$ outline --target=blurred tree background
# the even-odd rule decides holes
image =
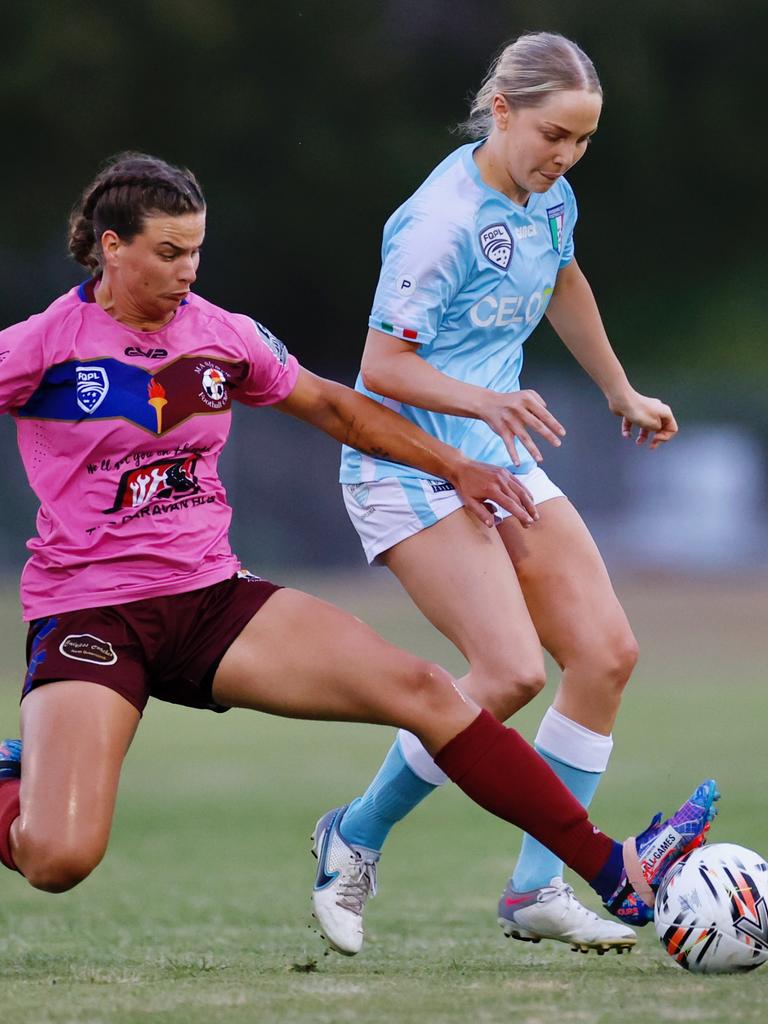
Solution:
[[[108,2],[33,0],[4,10],[0,68],[0,117],[3,127],[0,202],[0,325],[36,312],[83,275],[64,257],[67,211],[106,156],[127,147],[152,152],[195,169],[208,193],[210,223],[198,288],[214,302],[251,313],[271,327],[309,368],[350,382],[355,374],[378,270],[381,228],[387,216],[462,139],[453,132],[499,46],[524,30],[555,29],[577,40],[595,61],[607,97],[600,130],[587,156],[569,176],[580,202],[577,255],[593,284],[614,341],[635,381],[668,399],[684,417],[724,418],[768,435],[765,257],[766,122],[762,100],[768,9],[762,1],[648,0],[628,6],[609,0],[358,0],[263,2],[244,0],[115,0]],[[561,372],[569,359],[544,328],[529,347],[529,365]]]

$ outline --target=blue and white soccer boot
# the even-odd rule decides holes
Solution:
[[[572,888],[559,877],[554,877],[549,885],[526,892],[515,892],[509,882],[502,895],[498,907],[498,922],[507,937],[537,943],[545,938],[568,943],[573,951],[585,953],[595,949],[599,956],[612,949],[619,954],[632,949],[637,940],[633,930],[617,922],[605,920],[582,905],[576,897]]]
[[[363,911],[368,898],[376,895],[376,867],[380,852],[347,843],[340,833],[339,826],[347,805],[328,811],[318,821],[312,836],[312,852],[319,862],[312,895],[314,916],[325,939],[330,947],[343,955],[352,956],[361,950],[364,938]]]
[[[627,923],[642,926],[653,920],[655,894],[671,866],[685,854],[704,844],[712,822],[717,813],[716,803],[721,797],[714,779],[702,783],[674,815],[662,822],[660,813],[655,816],[648,827],[636,837],[629,837],[624,844],[624,867],[619,884],[613,894],[603,903],[607,910]]]
[[[20,778],[21,772],[21,764],[22,742],[20,739],[5,739],[0,742],[0,783],[7,780]]]

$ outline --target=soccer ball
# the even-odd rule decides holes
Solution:
[[[655,930],[666,952],[682,967],[694,973],[726,973],[752,970],[768,960],[768,864],[755,852],[734,844],[722,843],[701,847],[684,856],[671,867],[657,893],[655,905]]]

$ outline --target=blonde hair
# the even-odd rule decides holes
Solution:
[[[557,33],[539,32],[524,34],[505,47],[493,63],[472,103],[469,118],[458,127],[473,138],[481,138],[488,135],[493,125],[491,107],[493,96],[501,93],[512,108],[539,106],[550,93],[569,90],[584,90],[602,95],[602,88],[592,61],[576,43]]]

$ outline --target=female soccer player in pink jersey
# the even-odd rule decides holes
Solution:
[[[581,802],[588,806],[608,765],[613,724],[636,658],[636,642],[594,542],[575,508],[543,471],[534,433],[559,446],[564,430],[536,392],[519,389],[524,345],[545,314],[567,347],[602,390],[625,435],[656,449],[678,430],[668,405],[633,390],[609,342],[589,285],[574,257],[575,198],[563,175],[584,155],[601,113],[602,92],[592,61],[575,43],[549,32],[522,36],[503,50],[475,99],[468,128],[473,141],[449,154],[386,223],[380,280],[373,303],[358,388],[474,459],[511,468],[529,489],[537,505],[538,520],[528,529],[501,511],[498,530],[480,529],[449,483],[345,448],[341,475],[346,505],[370,561],[384,563],[398,578],[418,607],[464,655],[470,668],[460,685],[482,706],[504,721],[539,692],[545,683],[543,645],[562,670],[560,685],[537,733],[536,747]],[[598,950],[635,941],[631,930],[586,910],[562,877],[562,860],[527,836],[497,915],[507,935],[526,940],[548,938]],[[402,731],[368,790],[340,813],[340,835],[374,862],[391,827],[446,778],[417,739]]]
[[[122,762],[149,696],[214,712],[240,706],[288,716],[397,724],[413,731],[449,775],[478,803],[552,844],[619,911],[636,892],[650,901],[661,870],[648,853],[665,837],[664,865],[702,834],[713,812],[714,786],[709,784],[677,815],[673,841],[656,826],[623,848],[590,824],[585,811],[532,749],[461,693],[446,671],[392,647],[353,617],[294,589],[278,587],[242,570],[227,541],[230,513],[216,464],[229,430],[231,402],[275,406],[358,448],[408,463],[451,481],[480,519],[489,519],[482,500],[492,499],[526,524],[532,522],[530,495],[508,472],[475,463],[363,396],[304,371],[270,332],[248,317],[221,309],[193,293],[205,228],[206,206],[193,174],[142,154],[124,154],[110,162],[84,193],[71,221],[70,250],[94,275],[41,313],[0,333],[0,409],[16,418],[20,453],[41,507],[20,589],[25,617],[29,621],[28,664],[21,709],[22,741],[4,741],[0,753],[0,860],[39,889],[55,892],[71,889],[97,865],[106,849]],[[525,778],[528,795],[508,780]]]

